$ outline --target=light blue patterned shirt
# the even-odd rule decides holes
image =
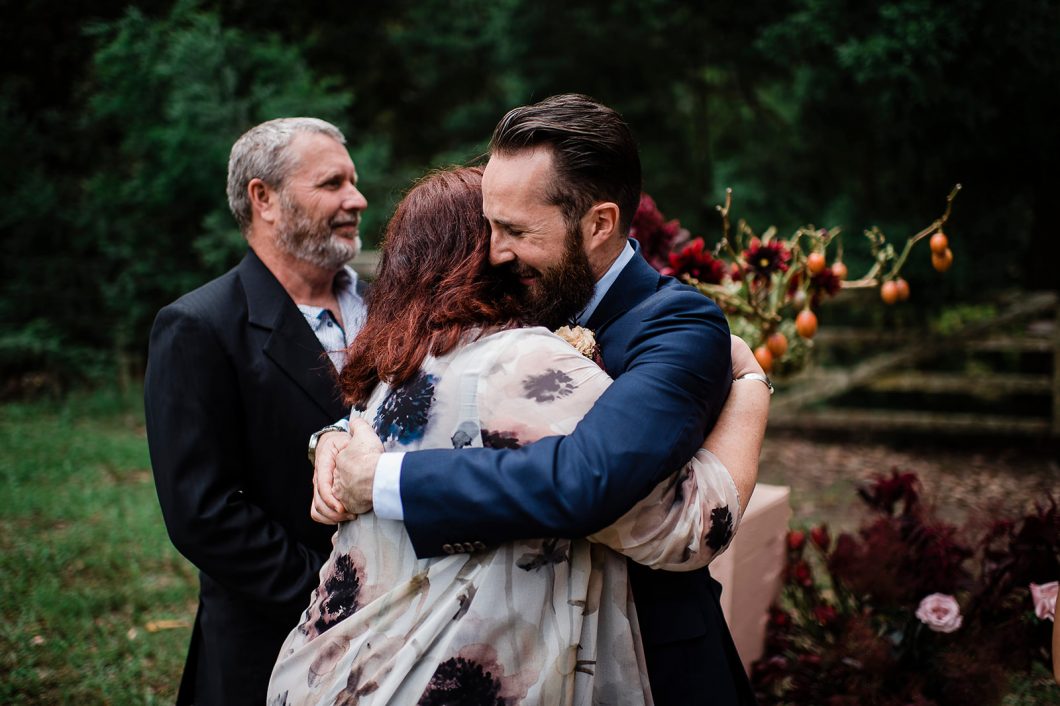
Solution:
[[[345,349],[352,341],[363,325],[366,311],[363,299],[357,292],[357,274],[351,267],[347,266],[336,275],[334,282],[334,290],[345,327],[341,326],[338,320],[330,310],[320,307],[298,304],[298,307],[337,370],[341,371],[345,362]]]

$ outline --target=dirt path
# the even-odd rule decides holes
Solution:
[[[899,442],[832,440],[769,432],[762,454],[760,481],[792,487],[793,525],[809,526],[824,521],[835,529],[854,529],[862,519],[864,506],[856,495],[856,486],[878,473],[889,473],[892,468],[917,473],[922,482],[926,502],[935,504],[943,517],[959,524],[970,518],[972,513],[988,512],[993,508],[1031,507],[1051,493],[1060,500],[1060,465],[1055,448],[1020,441],[983,443],[954,442],[943,445]]]

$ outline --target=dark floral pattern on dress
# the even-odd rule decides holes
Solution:
[[[707,546],[716,552],[726,546],[733,536],[733,516],[727,505],[711,510],[711,526],[705,539]]]
[[[550,402],[560,398],[569,396],[575,390],[572,378],[566,372],[550,369],[541,374],[529,376],[523,380],[523,387],[527,397],[538,402]]]
[[[361,588],[361,578],[349,555],[341,554],[335,561],[333,574],[324,582],[325,597],[321,605],[320,616],[313,625],[320,635],[358,609],[357,599]]]
[[[501,682],[477,662],[456,656],[440,664],[418,702],[418,706],[505,706],[507,701],[500,696]]]
[[[454,449],[460,449],[471,445],[474,439],[475,435],[479,433],[478,427],[474,422],[468,421],[463,421],[450,439]]]
[[[564,540],[561,545],[559,538],[554,538],[543,541],[541,553],[525,553],[515,562],[518,567],[526,571],[532,571],[544,566],[561,563],[568,560],[569,541]]]
[[[500,449],[504,448],[509,449],[516,449],[522,446],[514,432],[497,431],[497,432],[484,429],[481,430],[483,447],[488,448]]]
[[[436,377],[421,371],[413,378],[400,387],[390,390],[380,406],[374,421],[374,428],[382,441],[393,439],[401,444],[406,445],[422,438],[429,419],[429,412],[434,399]]]

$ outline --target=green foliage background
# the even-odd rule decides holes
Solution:
[[[236,263],[243,247],[223,197],[227,151],[241,132],[264,119],[293,114],[318,115],[345,129],[370,205],[364,226],[369,243],[377,239],[394,202],[412,178],[431,168],[480,156],[495,121],[510,107],[563,91],[586,92],[622,111],[642,145],[646,187],[666,213],[712,243],[720,231],[713,208],[729,185],[736,190],[735,214],[759,230],[775,223],[783,232],[805,223],[844,226],[852,274],[859,273],[859,230],[875,224],[897,239],[934,219],[954,182],[965,184],[950,230],[957,263],[944,281],[920,257],[906,273],[919,296],[976,297],[1005,287],[1054,288],[1060,247],[1052,233],[1056,156],[1060,154],[1060,5],[1049,0],[947,3],[935,1],[749,0],[694,4],[646,0],[496,0],[425,0],[294,6],[274,0],[56,3],[3,1],[0,34],[7,55],[0,95],[0,221],[5,256],[0,261],[0,368],[6,381],[45,369],[60,382],[141,365],[150,322],[157,308]]]

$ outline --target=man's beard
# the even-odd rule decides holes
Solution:
[[[588,305],[595,291],[595,276],[581,244],[580,231],[575,227],[568,231],[563,258],[557,266],[539,272],[516,263],[511,264],[511,274],[514,278],[537,275],[533,284],[527,287],[517,283],[514,287],[521,293],[518,297],[526,322],[554,329],[567,324]]]
[[[342,225],[358,225],[360,217],[359,213],[351,214],[344,213],[332,219],[315,219],[285,192],[281,192],[282,217],[276,228],[277,245],[283,250],[298,259],[325,269],[337,270],[355,257],[359,253],[361,245],[359,235],[352,240],[333,237],[333,229]]]

